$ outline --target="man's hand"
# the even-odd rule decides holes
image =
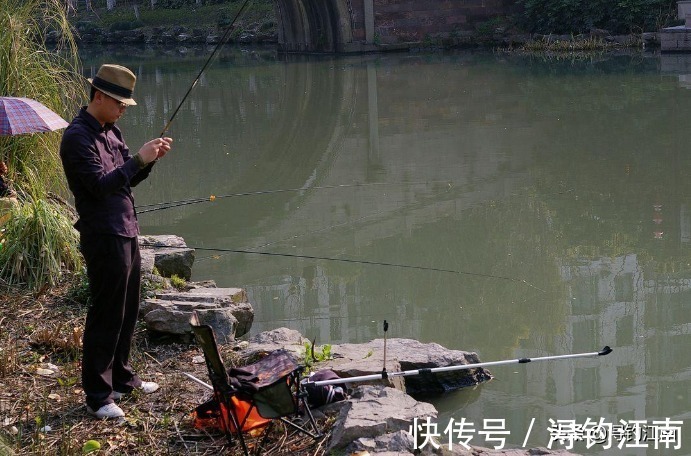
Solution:
[[[171,148],[172,138],[166,137],[154,139],[144,144],[138,153],[145,164],[148,164],[159,158],[164,157]]]

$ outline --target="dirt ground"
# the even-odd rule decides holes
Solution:
[[[98,443],[100,450],[89,454],[110,455],[147,455],[180,454],[197,455],[242,454],[239,445],[230,445],[222,433],[211,430],[198,430],[193,427],[191,411],[211,396],[204,387],[184,377],[183,371],[209,383],[201,350],[195,344],[154,340],[142,325],[138,327],[132,354],[132,364],[143,379],[158,382],[162,387],[152,395],[132,394],[119,403],[127,418],[118,422],[110,420],[97,420],[86,413],[80,377],[80,340],[86,312],[85,307],[69,299],[64,287],[39,296],[0,292],[0,455],[61,455],[84,454],[83,446]],[[249,439],[250,449],[264,455],[325,455],[329,434],[328,429],[318,441],[290,433],[282,423],[275,422],[264,436]],[[232,346],[224,345],[219,348],[227,367],[238,364],[238,357]],[[323,417],[319,420],[323,430],[329,427],[330,419]]]

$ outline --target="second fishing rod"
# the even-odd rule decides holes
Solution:
[[[199,81],[204,72],[210,64],[214,57],[220,49],[228,40],[237,20],[249,4],[249,0],[245,0],[228,26],[225,30],[221,38],[216,45],[200,70],[198,74],[191,84],[183,97],[179,103],[168,121],[160,133],[160,137],[163,137],[170,127],[173,121],[184,103],[192,91]]]
[[[345,184],[315,186],[280,189],[241,192],[222,195],[210,195],[209,197],[189,198],[191,199],[145,204],[136,207],[138,214],[142,214],[157,211],[202,203],[213,202],[220,199],[247,196],[254,196],[275,194],[291,192],[305,192],[317,190],[338,189],[369,187],[402,186],[414,186],[440,184],[446,186],[449,190],[453,187],[452,183],[444,181],[422,181],[418,182],[394,182],[390,183],[384,182],[355,183]]]

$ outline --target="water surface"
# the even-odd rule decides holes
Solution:
[[[229,49],[203,75],[170,128],[176,148],[134,192],[139,205],[215,196],[216,200],[140,214],[143,234],[180,234],[190,246],[365,261],[422,267],[418,269],[349,262],[198,250],[193,280],[214,279],[219,286],[245,287],[257,314],[252,333],[285,325],[324,343],[362,342],[383,337],[382,321],[390,322],[388,337],[411,338],[478,353],[483,361],[598,351],[607,344],[615,351],[606,357],[494,367],[495,380],[474,389],[431,399],[440,411],[439,434],[450,419],[474,423],[473,445],[492,446],[481,433],[485,419],[505,419],[507,445],[522,446],[532,419],[536,419],[527,446],[548,446],[550,420],[652,423],[666,418],[683,422],[680,449],[631,448],[609,449],[577,442],[574,452],[600,454],[691,454],[691,257],[691,195],[688,122],[691,117],[691,92],[686,86],[688,62],[681,56],[609,55],[577,59],[549,59],[486,53],[412,53],[334,58],[280,57],[270,49]],[[136,70],[138,103],[120,122],[132,149],[158,135],[203,65],[209,49],[185,54],[150,51],[86,56],[88,76],[103,62],[116,60]]]

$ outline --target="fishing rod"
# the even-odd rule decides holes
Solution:
[[[345,378],[307,382],[313,385],[318,386],[368,381],[381,380],[396,377],[403,377],[428,374],[488,367],[509,364],[524,364],[532,362],[558,360],[601,356],[605,356],[609,354],[613,351],[609,346],[605,346],[602,350],[595,352],[539,357],[535,358],[524,358],[487,362],[432,368],[426,368],[411,370],[375,374]]]
[[[270,194],[316,190],[360,187],[377,186],[416,185],[426,185],[438,183],[447,184],[450,188],[452,184],[448,182],[436,182],[417,182],[389,183],[383,182],[343,184],[296,188],[254,191],[229,194],[227,195],[211,195],[207,197],[194,198],[185,200],[155,203],[137,206],[138,214],[173,208],[188,205],[208,202],[212,202],[218,199],[245,196],[252,196]]]
[[[200,79],[203,73],[210,63],[215,54],[228,39],[232,28],[239,17],[249,2],[249,0],[245,0],[228,27],[226,29],[224,33],[204,64],[199,73],[190,86],[170,118],[161,132],[159,137],[163,137],[169,128],[186,99],[189,95]]]
[[[532,284],[526,280],[511,277],[447,269],[405,264],[352,259],[293,254],[239,249],[214,248],[187,246],[187,248],[204,251],[214,251],[230,253],[249,254],[269,256],[284,257],[304,259],[319,260],[357,264],[395,267],[409,269],[451,273],[464,275],[505,280],[523,284],[542,292],[546,294],[546,291]],[[142,243],[141,246],[148,247],[157,247],[156,243]]]

